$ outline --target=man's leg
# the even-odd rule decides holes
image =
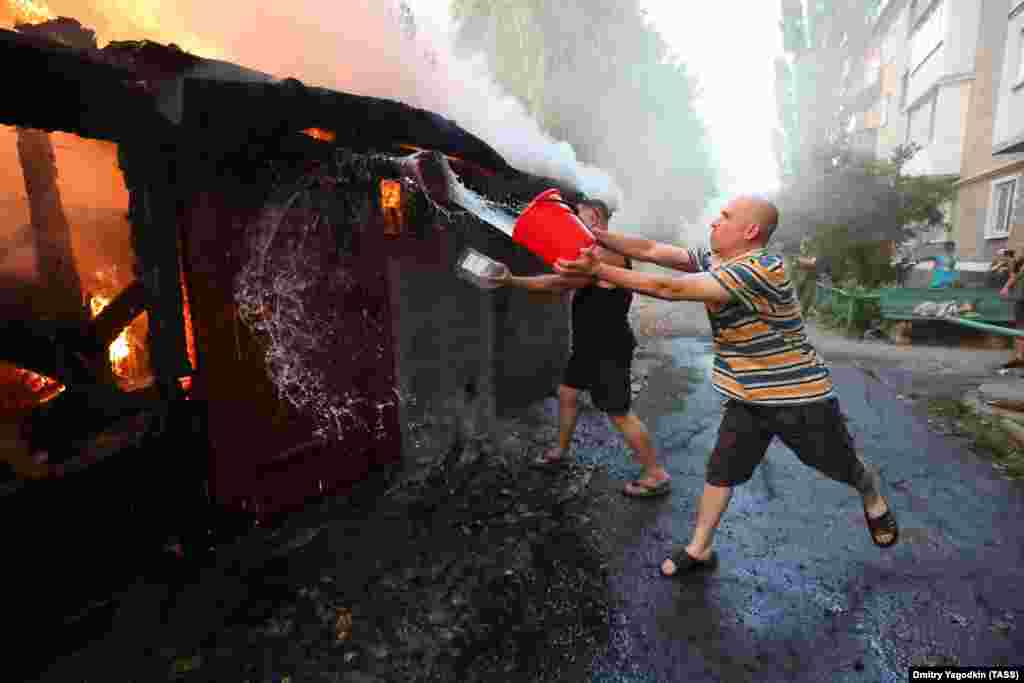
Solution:
[[[680,566],[680,561],[706,561],[711,559],[714,535],[732,496],[733,488],[749,480],[762,459],[774,435],[772,431],[765,425],[759,412],[751,407],[732,400],[726,402],[726,409],[718,434],[717,443],[708,461],[706,481],[698,507],[697,521],[689,544],[662,563],[661,568],[664,575],[671,576],[680,571],[696,568],[691,562],[689,566]]]
[[[733,487],[717,486],[706,483],[699,504],[696,524],[691,541],[685,548],[686,554],[697,560],[705,561],[711,558],[714,535],[724,513],[728,506],[732,496]],[[671,576],[677,572],[677,566],[674,560],[670,558],[663,561],[661,568],[664,575]]]
[[[640,482],[643,484],[654,485],[671,478],[666,470],[658,461],[656,452],[645,424],[631,411],[624,414],[614,415],[609,413],[608,417],[622,434],[627,444],[631,448],[634,458],[642,467],[642,472]]]
[[[897,541],[898,529],[887,502],[880,492],[880,479],[878,473],[869,469],[857,454],[853,438],[848,429],[837,398],[805,405],[779,410],[776,428],[779,437],[797,456],[805,464],[821,472],[830,478],[853,487],[861,496],[866,516],[874,523],[889,514],[892,523],[885,528],[870,531],[876,544],[885,547]]]
[[[1007,363],[1003,364],[1002,368],[1014,368],[1024,366],[1024,338],[1020,337],[1013,337],[1013,353],[1011,358]],[[1014,327],[1018,330],[1024,329],[1024,307],[1015,303],[1014,310]]]
[[[559,428],[558,443],[547,452],[544,457],[549,461],[555,461],[566,456],[569,451],[573,435],[576,427],[578,415],[578,398],[579,390],[563,384],[558,387],[559,407]]]
[[[651,494],[649,489],[671,478],[659,463],[649,433],[644,424],[631,410],[631,367],[634,348],[630,346],[620,349],[620,353],[613,353],[599,360],[593,370],[595,377],[591,387],[591,396],[596,407],[604,412],[623,436],[635,459],[642,466],[642,474],[637,483],[627,484],[625,493],[631,495]],[[664,488],[656,493],[664,493]]]
[[[569,358],[562,381],[558,388],[559,410],[559,432],[557,444],[545,452],[538,462],[539,464],[556,463],[568,454],[577,423],[578,413],[578,396],[581,389],[587,386],[587,381],[592,363],[586,358],[582,356],[574,349]]]

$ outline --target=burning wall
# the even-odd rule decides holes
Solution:
[[[128,217],[128,193],[118,165],[116,144],[85,139],[72,134],[57,132],[48,135],[53,152],[52,163],[56,171],[56,196],[48,200],[60,208],[70,228],[71,265],[81,284],[83,316],[95,317],[136,278]],[[64,282],[48,277],[46,259],[40,256],[39,223],[50,219],[48,215],[33,215],[25,177],[23,152],[18,145],[19,130],[10,126],[0,126],[0,212],[4,217],[0,227],[0,314],[4,319],[29,321],[58,318],[67,313],[61,309]],[[110,358],[116,377],[129,383],[146,382],[152,377],[145,346],[147,317],[144,313],[117,337],[110,349]]]

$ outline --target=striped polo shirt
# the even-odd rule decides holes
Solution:
[[[713,385],[718,392],[729,398],[748,403],[775,406],[795,405],[823,400],[833,396],[833,386],[828,366],[807,340],[799,301],[786,274],[783,259],[762,249],[756,249],[722,263],[713,263],[711,250],[700,248],[688,251],[698,271],[710,273],[734,298],[725,305],[706,305],[713,334],[715,355],[713,371]]]

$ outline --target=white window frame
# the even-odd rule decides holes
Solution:
[[[1024,27],[1018,32],[1018,47],[1017,56],[1018,60],[1017,71],[1017,76],[1015,88],[1021,88],[1024,84]]]
[[[908,65],[911,76],[915,73],[945,44],[945,32],[950,21],[949,13],[948,0],[932,0],[927,2],[914,22],[910,32],[908,44]],[[923,29],[933,21],[939,21],[939,25],[935,30],[939,31],[937,42],[927,44],[927,52],[915,54],[915,40],[919,40]],[[940,22],[940,11],[942,14]]]
[[[1020,190],[1020,174],[1000,178],[992,181],[991,186],[989,205],[986,218],[985,239],[1002,239],[1009,236],[1011,223],[1013,217],[1015,206],[1018,201]],[[996,202],[999,188],[1008,184],[1013,184],[1013,189],[1010,197],[1004,226],[995,226],[997,210]]]
[[[929,146],[934,141],[938,93],[936,88],[933,92],[920,99],[914,106],[906,110],[906,132],[905,141],[908,145],[912,140],[911,133],[915,114],[927,107],[931,109],[927,112],[928,120],[928,133],[926,138],[921,144],[922,148]]]

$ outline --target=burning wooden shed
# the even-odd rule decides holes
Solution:
[[[0,148],[6,223],[0,227],[0,310],[7,340],[2,351],[8,422],[27,424],[16,447],[43,448],[53,460],[86,465],[113,425],[143,425],[156,451],[170,444],[155,437],[178,429],[190,436],[174,443],[185,452],[148,452],[146,458],[199,461],[195,469],[218,506],[264,519],[298,507],[321,494],[341,492],[376,468],[424,460],[451,447],[468,412],[483,430],[497,411],[543,397],[553,389],[567,356],[568,318],[564,300],[513,291],[482,292],[453,276],[456,256],[472,245],[523,273],[543,271],[542,261],[448,201],[449,168],[468,186],[493,199],[519,203],[558,183],[515,171],[488,145],[442,117],[400,103],[319,89],[147,42],[115,43],[97,50],[77,21],[63,19],[13,32],[0,30],[0,62],[18,64],[0,111]]]

